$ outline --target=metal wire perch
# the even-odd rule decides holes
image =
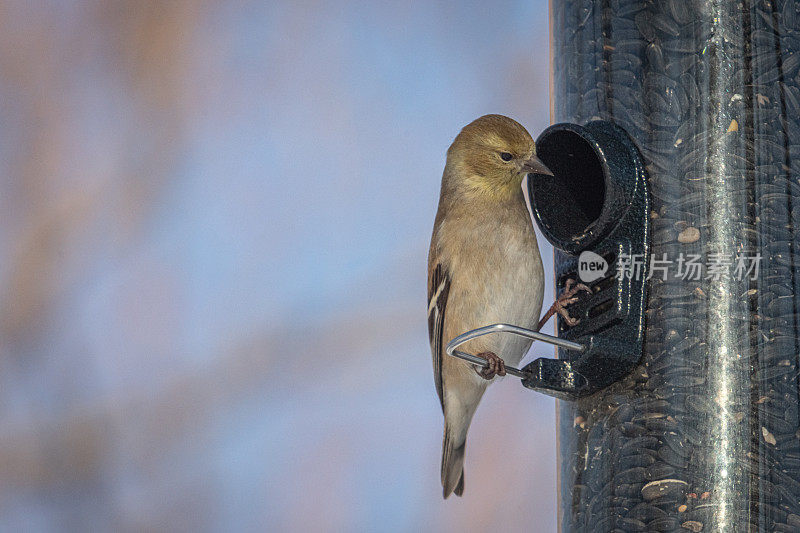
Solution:
[[[477,365],[484,367],[488,366],[488,361],[480,357],[455,349],[459,346],[473,339],[490,334],[505,332],[554,345],[572,351],[583,352],[587,349],[585,345],[510,324],[498,323],[468,331],[452,339],[446,346],[447,355],[460,358]],[[527,379],[531,373],[509,366],[505,367],[507,373],[521,379]]]

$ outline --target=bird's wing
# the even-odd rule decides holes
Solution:
[[[444,341],[443,337],[445,312],[450,286],[450,276],[441,264],[437,264],[431,271],[428,287],[428,321],[429,337],[433,358],[433,366],[436,390],[444,410],[443,399],[442,360],[444,353]]]

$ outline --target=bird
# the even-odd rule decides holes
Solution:
[[[436,391],[444,417],[444,428],[441,464],[441,483],[445,500],[452,492],[461,497],[464,489],[464,462],[467,433],[475,411],[489,383],[505,373],[505,364],[517,365],[529,349],[532,341],[521,337],[499,334],[476,338],[463,345],[462,349],[486,359],[488,365],[481,367],[445,354],[445,345],[454,337],[469,330],[495,323],[507,323],[538,330],[554,312],[573,323],[565,308],[575,301],[577,291],[589,289],[584,285],[571,283],[540,321],[544,286],[544,271],[536,237],[521,188],[523,178],[535,179],[554,175],[537,156],[535,142],[526,129],[516,121],[503,115],[491,114],[476,119],[461,130],[448,149],[428,258],[428,326]]]

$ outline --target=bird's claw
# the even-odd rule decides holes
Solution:
[[[477,373],[484,379],[489,380],[493,379],[495,375],[500,376],[505,376],[506,374],[504,360],[492,352],[483,352],[476,355],[487,360],[488,366],[476,369]]]
[[[564,292],[558,298],[554,304],[555,309],[557,314],[562,317],[565,323],[571,327],[577,325],[581,320],[571,317],[566,309],[566,307],[580,300],[577,295],[581,290],[591,294],[593,290],[583,283],[577,283],[572,277],[566,281]]]
[[[574,296],[578,292],[582,290],[590,294],[592,293],[592,290],[586,285],[582,283],[578,283],[573,279],[571,278],[566,281],[564,293],[563,292],[562,297],[568,298]]]
[[[580,323],[580,319],[575,318],[571,317],[566,309],[560,306],[558,306],[557,312],[563,319],[565,323],[571,327],[576,325]]]
[[[548,311],[542,318],[539,323],[538,327],[539,331],[554,313],[562,317],[565,323],[570,326],[576,326],[581,320],[570,317],[565,307],[575,303],[579,300],[578,292],[583,291],[592,294],[591,288],[584,284],[580,283],[576,283],[575,279],[569,278],[565,284],[565,289],[552,305]]]

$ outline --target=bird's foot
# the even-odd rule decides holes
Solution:
[[[492,352],[483,352],[476,355],[485,359],[489,362],[488,366],[476,369],[476,371],[483,379],[490,380],[496,376],[505,376],[506,374],[504,360]]]
[[[581,283],[576,283],[576,280],[569,278],[566,283],[564,291],[553,304],[556,313],[562,317],[569,326],[575,326],[581,321],[570,316],[566,307],[578,301],[577,295],[580,291],[584,291],[590,294],[592,293],[591,289],[586,285]]]
[[[575,279],[569,278],[566,283],[564,292],[559,299],[564,298],[571,298],[576,295],[580,291],[584,291],[590,294],[592,293],[592,290],[586,285],[582,283],[576,283]]]
[[[569,305],[577,301],[577,296],[572,298],[563,299],[556,300],[553,305],[554,310],[556,314],[560,315],[564,320],[566,324],[572,327],[576,325],[580,322],[580,319],[574,318],[570,316],[565,306]]]
[[[578,324],[580,320],[570,316],[566,307],[578,301],[577,295],[581,290],[591,294],[591,290],[586,284],[578,283],[573,279],[568,279],[566,283],[564,291],[556,300],[540,322],[539,329],[543,326],[552,315],[557,314],[563,318],[567,325],[574,326]]]

